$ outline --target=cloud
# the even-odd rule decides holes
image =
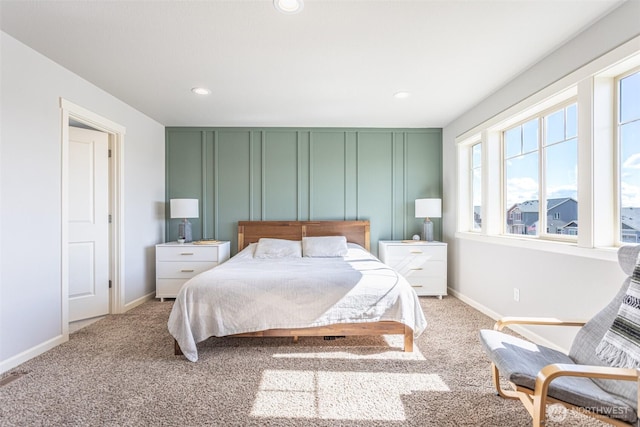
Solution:
[[[507,189],[506,194],[507,198],[506,203],[509,208],[514,204],[528,200],[533,200],[538,199],[538,182],[532,178],[528,177],[511,178],[507,182]]]
[[[640,207],[640,186],[633,185],[626,182],[621,182],[621,203],[622,207]]]
[[[640,153],[637,153],[632,155],[625,161],[623,165],[623,169],[640,169]]]
[[[567,184],[548,188],[546,193],[547,198],[558,198],[569,197],[573,198],[577,200],[577,188],[575,184]]]

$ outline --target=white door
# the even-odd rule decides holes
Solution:
[[[69,222],[68,226],[69,238],[69,322],[109,314],[109,306],[109,199],[108,134],[69,126],[69,155],[68,204]]]

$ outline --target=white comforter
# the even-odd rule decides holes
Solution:
[[[358,245],[349,244],[348,256],[336,258],[309,258],[253,259],[254,245],[249,246],[225,263],[193,278],[184,285],[177,297],[169,318],[168,327],[187,359],[195,362],[198,358],[196,344],[212,336],[221,336],[279,328],[295,328],[321,326],[330,324],[387,321],[397,321],[412,328],[415,338],[426,328],[426,321],[415,292],[404,278]]]

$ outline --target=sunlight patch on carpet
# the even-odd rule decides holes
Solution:
[[[300,371],[284,370],[268,370],[263,373],[259,389],[251,413],[253,417],[284,418],[306,418],[352,420],[375,420],[402,421],[406,419],[402,397],[417,391],[427,391],[446,392],[451,391],[437,374],[415,374],[368,372]]]

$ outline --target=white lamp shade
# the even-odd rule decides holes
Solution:
[[[441,199],[437,198],[431,198],[427,199],[415,199],[415,218],[426,218],[430,217],[437,218],[441,217],[442,211],[442,207]]]
[[[170,210],[171,218],[199,218],[198,199],[170,199]]]

